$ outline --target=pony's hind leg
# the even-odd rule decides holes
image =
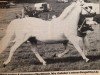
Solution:
[[[8,59],[2,64],[6,65],[10,62],[13,55],[15,51],[23,42],[15,42],[15,43],[11,48],[10,53]]]
[[[10,62],[13,55],[16,50],[20,45],[21,47],[21,43],[22,44],[30,37],[28,36],[24,37],[26,36],[19,36],[19,38],[17,38],[14,44],[11,48],[10,53],[7,60],[2,64],[6,65]]]
[[[65,51],[57,55],[57,57],[61,57],[65,54],[69,52],[68,44],[68,40],[65,40],[63,43]]]
[[[32,46],[31,44],[31,49],[38,59],[42,64],[43,62],[43,65],[47,65],[46,64],[45,60],[41,57],[37,50],[37,49],[36,45]]]
[[[43,63],[43,65],[47,65],[46,64],[45,60],[41,57],[37,50],[37,42],[36,38],[30,38],[29,40],[32,52],[33,52],[41,63]],[[35,40],[32,40],[33,39]],[[35,42],[32,42],[33,41]]]
[[[80,54],[85,61],[88,62],[89,60],[85,55],[83,51],[81,49],[79,45],[79,40],[81,39],[77,36],[71,36],[73,37],[68,37],[69,41],[71,41],[71,42],[74,46],[76,49]]]

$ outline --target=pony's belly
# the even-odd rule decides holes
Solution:
[[[66,40],[44,40],[46,41],[41,41],[47,44],[54,44],[58,43],[62,43]]]
[[[47,44],[53,44],[58,43],[62,43],[67,39],[61,39],[57,40],[38,40]]]
[[[60,36],[62,35],[56,36],[52,36],[54,35],[50,36],[47,36],[37,37],[37,40],[44,42],[50,43],[57,42],[61,42],[67,39],[65,38],[67,37],[62,36],[64,35]]]

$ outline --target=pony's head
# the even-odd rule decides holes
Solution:
[[[93,6],[92,3],[84,3],[82,6],[82,13],[81,11],[82,15],[83,15],[87,17],[92,17],[96,16],[96,12],[93,10]]]
[[[96,15],[96,13],[93,9],[93,3],[87,3],[83,1],[85,0],[77,0],[76,3],[82,7],[82,14],[89,16],[93,16],[92,17]]]

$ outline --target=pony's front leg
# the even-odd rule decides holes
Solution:
[[[69,52],[69,48],[67,47],[64,52],[61,53],[57,55],[57,57],[61,57],[67,53]]]
[[[68,37],[69,41],[71,41],[71,42],[74,46],[76,49],[80,54],[85,61],[88,62],[89,60],[85,55],[83,51],[81,49],[79,45],[80,38],[77,36],[70,36],[72,37]]]
[[[43,62],[43,65],[47,65],[46,64],[45,60],[41,57],[37,50],[37,45],[33,44],[35,45],[30,44],[31,48],[31,49],[38,59],[42,64]]]

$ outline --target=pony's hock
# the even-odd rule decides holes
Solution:
[[[10,62],[12,57],[14,53],[17,49],[20,46],[31,37],[35,37],[37,41],[38,40],[42,42],[44,42],[59,41],[69,40],[73,45],[82,57],[86,62],[89,60],[85,55],[84,53],[80,47],[79,43],[82,38],[81,38],[77,35],[77,31],[78,25],[77,26],[80,17],[80,13],[82,13],[84,9],[84,14],[95,13],[95,11],[90,11],[90,7],[86,12],[85,7],[89,7],[87,6],[85,6],[86,3],[83,2],[79,0],[76,1],[78,2],[73,2],[72,4],[65,8],[65,9],[60,16],[49,21],[47,21],[37,18],[27,17],[20,19],[16,19],[12,21],[11,22],[7,29],[6,34],[1,41],[0,49],[2,53],[7,47],[10,43],[10,42],[14,41],[14,45],[11,48],[10,53],[8,59],[3,63],[6,65]],[[30,42],[31,49],[32,51],[41,63],[44,65],[46,64],[46,62],[40,55],[37,50],[37,43],[33,43],[35,44],[33,46]],[[66,43],[66,45],[65,45],[64,43],[65,49],[65,51],[57,55],[60,55],[60,57],[68,52],[69,50]],[[11,38],[15,35],[14,39],[12,41]],[[83,9],[81,5],[83,5],[84,7],[85,8]],[[83,41],[82,40],[83,44],[85,44],[84,41]],[[85,50],[85,46],[83,46],[84,49],[83,50]],[[84,5],[82,4],[84,3]],[[94,23],[93,21],[92,23]],[[82,39],[84,40],[84,38]],[[32,40],[31,38],[30,40]],[[88,12],[90,13],[87,13]]]

